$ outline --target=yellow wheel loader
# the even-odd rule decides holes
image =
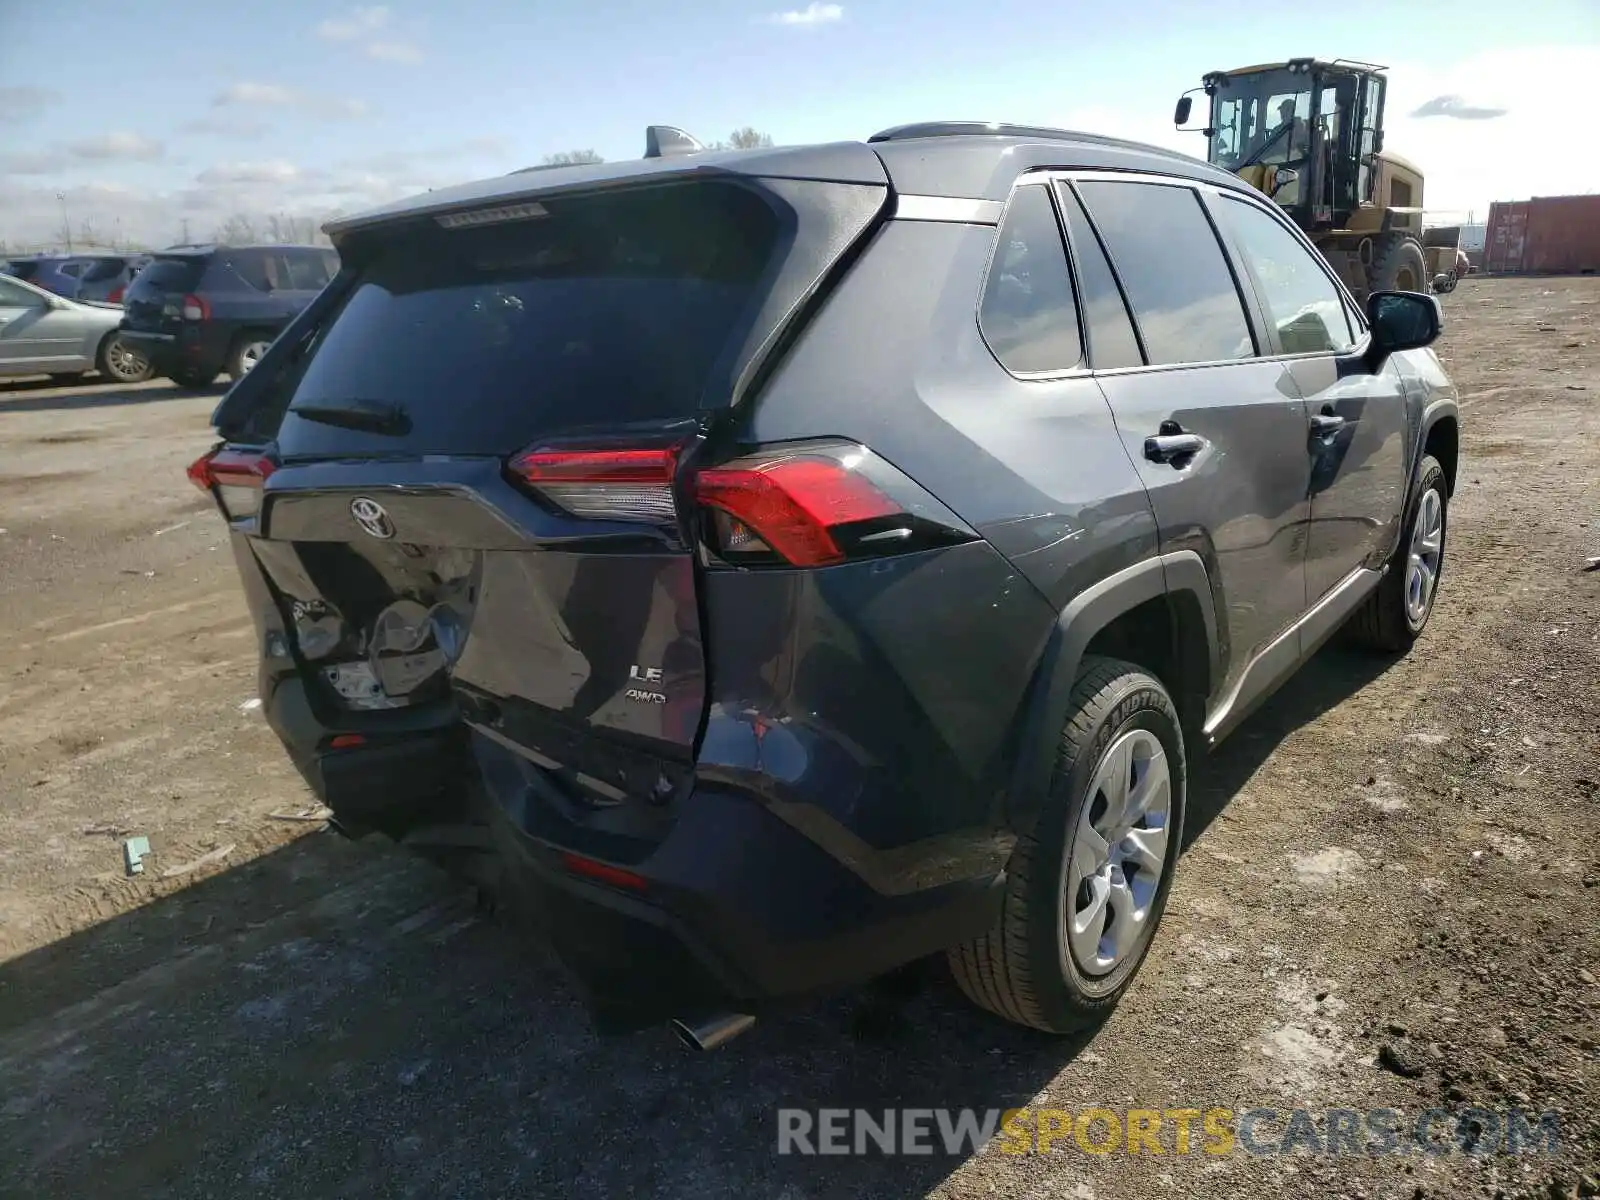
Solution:
[[[1274,199],[1314,242],[1359,300],[1377,290],[1447,291],[1454,287],[1457,247],[1437,231],[1423,232],[1423,176],[1417,167],[1384,148],[1385,67],[1357,61],[1296,58],[1280,63],[1205,74],[1201,86],[1180,97],[1173,117],[1179,127],[1188,126],[1195,92],[1203,91],[1209,102],[1206,158]]]

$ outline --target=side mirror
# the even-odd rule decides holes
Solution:
[[[1192,97],[1186,95],[1181,97],[1177,102],[1174,114],[1174,123],[1177,127],[1186,125],[1192,112]]]
[[[1442,307],[1434,296],[1411,292],[1379,291],[1371,294],[1367,301],[1367,311],[1372,331],[1372,351],[1381,358],[1392,353],[1429,346],[1439,338],[1443,325]]]

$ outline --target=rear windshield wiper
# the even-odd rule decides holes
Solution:
[[[356,399],[333,402],[316,402],[292,405],[287,411],[303,419],[345,428],[384,435],[403,436],[411,431],[412,422],[401,407],[389,403]]]

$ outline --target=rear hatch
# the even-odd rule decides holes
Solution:
[[[175,334],[183,327],[185,299],[197,290],[208,262],[207,256],[192,254],[158,255],[137,276],[123,294],[124,328],[138,332]]]
[[[506,793],[527,789],[530,768],[592,804],[666,799],[686,781],[707,696],[692,534],[681,511],[676,473],[708,427],[760,373],[763,360],[885,203],[885,185],[668,171],[663,177],[468,211],[405,217],[350,233],[342,245],[346,269],[327,294],[220,406],[215,420],[240,461],[257,462],[218,491],[273,588],[303,673],[335,709],[369,712],[455,699],[472,727],[516,764]]]

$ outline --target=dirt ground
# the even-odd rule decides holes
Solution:
[[[1600,544],[1600,278],[1564,280],[1470,279],[1444,301],[1449,327],[1440,352],[1463,393],[1462,479],[1451,509],[1444,589],[1427,635],[1402,662],[1326,650],[1207,762],[1193,788],[1187,849],[1152,956],[1124,1005],[1091,1037],[1066,1043],[1019,1032],[968,1009],[936,968],[770,1022],[709,1056],[683,1051],[664,1030],[599,1040],[560,970],[522,936],[477,917],[470,898],[433,869],[376,840],[354,844],[282,815],[312,802],[254,709],[252,637],[219,521],[183,478],[215,401],[156,384],[130,389],[0,386],[0,1196],[375,1196],[958,1197],[1562,1197],[1594,1194],[1600,1165],[1600,572],[1583,569]],[[1447,1131],[1464,1108],[1558,1113],[1557,1153],[1325,1154],[1201,1153],[1085,1153],[1070,1136],[1043,1154],[800,1157],[775,1154],[780,1108],[1061,1108],[1397,1110],[1405,1124],[1438,1107]],[[126,878],[120,843],[132,833],[151,840],[145,874]],[[1282,1119],[1261,1123],[1260,1144],[1283,1138]]]

